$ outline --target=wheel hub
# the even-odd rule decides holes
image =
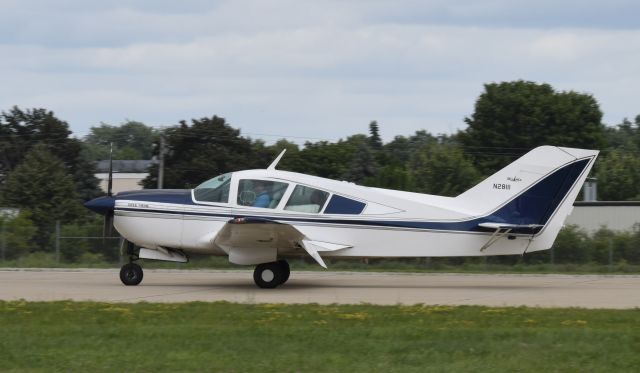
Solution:
[[[273,271],[269,269],[265,269],[267,270],[262,271],[261,276],[262,280],[266,282],[270,282],[274,280],[275,275]]]

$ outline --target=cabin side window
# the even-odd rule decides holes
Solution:
[[[200,202],[205,202],[228,203],[229,197],[230,185],[232,173],[227,173],[211,179],[201,184],[194,189],[194,200]]]
[[[324,212],[326,214],[360,214],[365,209],[366,204],[362,202],[338,195],[333,195],[330,200]]]
[[[313,188],[300,185],[297,185],[291,195],[284,209],[291,211],[310,213],[319,213],[324,205],[329,195],[327,192]]]
[[[288,183],[251,179],[244,179],[239,181],[238,185],[237,204],[243,206],[247,206],[272,209],[277,207],[285,192],[288,186]]]

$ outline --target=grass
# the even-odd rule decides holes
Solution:
[[[340,306],[208,303],[162,304],[115,304],[80,302],[19,302],[0,302],[0,371],[133,371],[318,372],[400,372],[487,371],[494,372],[637,371],[640,361],[640,310],[610,310],[462,307],[434,306],[397,306],[345,305]]]

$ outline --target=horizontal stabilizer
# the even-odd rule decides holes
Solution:
[[[510,230],[519,229],[531,229],[531,230],[543,227],[543,225],[539,224],[518,224],[500,223],[486,222],[478,224],[479,227],[491,229],[495,230],[500,229],[512,229]]]
[[[505,223],[486,222],[478,224],[478,227],[489,229],[494,231],[489,240],[480,248],[480,252],[485,250],[496,242],[501,238],[512,232],[517,231],[528,231],[532,234],[535,234],[538,229],[544,227],[544,225],[538,224],[515,224]]]

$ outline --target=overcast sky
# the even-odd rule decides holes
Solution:
[[[557,89],[592,93],[599,102],[609,126],[640,113],[640,1],[515,1],[377,0],[328,1],[278,0],[128,1],[0,0],[0,109],[42,107],[52,110],[80,137],[101,122],[117,124],[131,118],[154,126],[175,124],[180,120],[215,115],[222,116],[245,134],[271,141],[283,136],[299,142],[309,139],[336,139],[367,130],[370,120],[378,120],[384,140],[425,129],[433,133],[449,133],[465,128],[463,118],[470,115],[484,83],[521,79],[549,83]]]

